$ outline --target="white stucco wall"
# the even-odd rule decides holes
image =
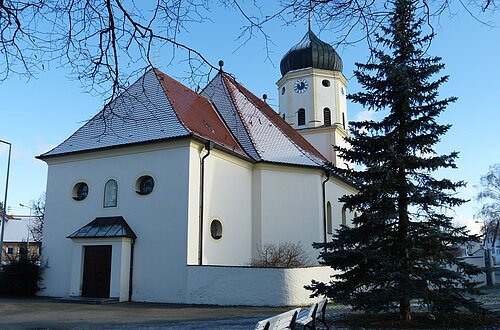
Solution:
[[[71,280],[75,281],[71,273],[74,244],[67,236],[96,218],[108,216],[123,216],[137,236],[134,249],[133,300],[144,301],[179,302],[185,300],[186,274],[186,253],[185,244],[187,238],[188,182],[189,140],[117,149],[56,158],[49,160],[43,249],[43,257],[49,264],[45,272],[42,295],[55,296],[67,296],[71,294]],[[103,193],[104,185],[110,177],[118,181],[118,207],[103,208]],[[151,194],[144,196],[138,195],[135,191],[136,179],[145,174],[151,175],[155,181],[155,187]],[[86,182],[89,187],[88,197],[82,201],[75,201],[72,197],[73,186],[80,181]],[[158,285],[158,283],[167,283],[170,285]]]
[[[252,164],[213,148],[209,156],[205,158],[203,241],[203,264],[214,265],[244,265],[251,259],[252,233]],[[192,142],[190,153],[190,182],[189,223],[188,264],[194,265],[198,264],[199,201],[200,173],[200,158],[207,153],[205,149],[200,155],[201,145]],[[213,219],[219,220],[222,224],[223,231],[222,238],[216,240],[212,238],[210,231],[210,224]]]
[[[285,306],[308,305],[319,299],[309,297],[311,293],[303,287],[310,284],[312,279],[327,283],[334,272],[330,267],[318,267],[287,269],[283,268],[260,268],[236,267],[192,266],[188,266],[187,303],[200,304],[235,305],[262,306]]]
[[[333,233],[337,229],[339,229],[342,221],[342,210],[344,203],[339,202],[339,198],[345,195],[352,194],[356,193],[355,189],[334,177],[331,177],[325,186],[325,204],[330,201],[332,208],[332,223]],[[346,209],[346,225],[350,226],[355,212],[350,212]],[[328,234],[327,239],[329,242],[332,238],[332,235]]]
[[[254,226],[254,230],[261,230],[254,234],[256,245],[260,239],[261,244],[271,243],[290,242],[294,243],[301,242],[305,250],[311,256],[311,261],[315,262],[318,252],[312,248],[311,243],[322,241],[322,216],[321,177],[321,170],[314,169],[265,164],[256,166],[254,170],[254,180],[260,182],[254,184],[255,195],[259,202],[254,204],[254,221],[259,221]]]

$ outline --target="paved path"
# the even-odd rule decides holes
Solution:
[[[228,307],[195,307],[183,305],[132,303],[125,303],[102,305],[92,305],[76,303],[58,302],[46,298],[24,299],[11,299],[1,298],[0,303],[0,329],[17,328],[37,328],[60,329],[66,328],[87,329],[95,328],[110,329],[157,329],[161,328],[172,329],[251,329],[260,320],[279,313],[287,309],[279,308]]]
[[[197,306],[166,304],[136,303],[122,303],[102,305],[93,305],[77,303],[61,302],[45,298],[14,299],[0,298],[0,329],[142,329],[219,329],[224,330],[235,329],[253,329],[258,321],[277,314],[288,309],[284,308],[232,307]],[[481,299],[485,306],[492,310],[500,311],[500,287],[488,291]],[[332,316],[350,312],[344,307],[328,306],[327,315]]]

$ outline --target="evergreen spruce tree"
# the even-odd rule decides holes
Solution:
[[[370,64],[357,64],[356,77],[365,90],[350,96],[352,100],[371,110],[379,111],[387,116],[378,122],[370,120],[351,123],[350,148],[336,148],[345,159],[362,165],[362,170],[346,170],[342,172],[359,184],[359,194],[340,198],[350,210],[360,211],[351,228],[343,226],[335,233],[332,242],[314,244],[316,248],[323,249],[320,255],[321,263],[343,271],[341,275],[335,275],[329,283],[314,282],[308,287],[316,296],[325,295],[339,302],[352,305],[354,309],[376,312],[399,310],[402,320],[410,320],[412,316],[410,301],[415,299],[436,315],[450,315],[462,308],[477,312],[482,311],[479,304],[470,295],[479,293],[470,277],[480,273],[480,269],[457,258],[456,247],[472,239],[464,227],[455,227],[446,212],[465,201],[454,196],[457,188],[464,186],[464,182],[453,182],[447,179],[436,179],[430,174],[440,168],[455,168],[456,152],[446,155],[437,155],[434,147],[451,126],[436,123],[437,116],[456,98],[438,99],[438,88],[449,78],[436,76],[443,67],[440,58],[427,56],[425,50],[433,36],[422,36],[423,21],[415,18],[416,0],[395,0],[393,12],[387,25],[377,37],[380,49],[372,49],[375,60]]]

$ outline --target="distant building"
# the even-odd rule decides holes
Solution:
[[[278,274],[273,282],[270,275],[282,270],[248,270],[245,266],[264,244],[285,242],[300,243],[316,264],[318,253],[310,244],[330,240],[335,229],[350,222],[354,214],[346,211],[338,197],[356,192],[356,188],[334,169],[351,166],[340,158],[332,145],[346,146],[343,138],[347,136],[346,79],[342,73],[342,61],[333,48],[319,39],[309,30],[301,41],[284,56],[281,62],[282,77],[278,82],[280,114],[276,112],[222,69],[199,94],[156,69],[149,71],[88,122],[58,146],[38,157],[48,164],[43,257],[49,262],[44,274],[44,295],[57,296],[111,297],[125,300],[182,303],[271,304],[304,303],[304,300],[284,300],[294,297],[297,289],[307,300],[309,295],[302,286],[314,276],[314,269]],[[259,302],[265,295],[282,300],[278,302]],[[327,280],[331,271],[324,266],[323,274]],[[260,291],[265,291],[250,302],[249,297]]]
[[[490,226],[485,234],[484,243],[484,249],[490,251],[492,262],[496,265],[500,266],[500,220]]]
[[[38,256],[40,254],[41,242],[34,242],[30,229],[36,220],[34,217],[19,215],[8,215],[6,218],[4,233],[3,250],[4,248],[2,262],[5,263],[19,256],[19,254],[28,253],[34,256]]]

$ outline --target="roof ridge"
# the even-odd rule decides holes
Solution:
[[[182,121],[175,108],[174,104],[170,98],[163,85],[158,75],[161,74],[161,75],[165,75],[164,73],[159,70],[155,68],[153,69],[152,69],[159,84],[164,94],[171,106],[176,117],[186,130],[187,131],[192,135],[193,135],[193,131]]]
[[[255,151],[259,157],[260,159],[255,161],[260,161],[264,158],[257,148],[257,144],[252,135],[250,132],[249,128],[248,128],[245,120],[241,119],[241,114],[236,105],[237,103],[232,91],[226,86],[225,86],[228,92],[232,102],[234,104],[236,111],[237,114],[240,118],[247,135],[251,142]],[[224,86],[225,84],[225,80],[227,79],[231,79],[235,82],[236,82],[235,78],[228,74],[224,72],[220,72]]]
[[[158,70],[157,71],[157,76],[164,92],[172,106],[173,110],[181,123],[185,126],[192,136],[207,140],[211,140],[225,149],[243,156],[252,159],[243,148],[222,119],[218,112],[209,99],[198,93],[176,80]],[[189,97],[193,102],[186,105],[186,107],[178,107],[179,97]],[[207,115],[204,119],[200,114]],[[202,122],[202,127],[198,125]]]
[[[262,113],[273,125],[287,140],[291,142],[294,147],[300,152],[312,161],[317,164],[323,166],[326,160],[327,159],[321,159],[315,155],[311,154],[295,142],[280,126],[276,124],[274,120],[279,117],[278,121],[283,119],[278,114],[266,104],[264,106],[256,104],[254,100],[247,95],[247,92],[251,93],[245,87],[240,84],[232,77],[230,77],[233,81],[237,89],[250,103],[254,105],[256,109]],[[272,118],[263,110],[266,106],[274,113]],[[314,147],[307,142],[299,133],[297,133],[300,137],[304,139],[313,149],[317,151]]]

